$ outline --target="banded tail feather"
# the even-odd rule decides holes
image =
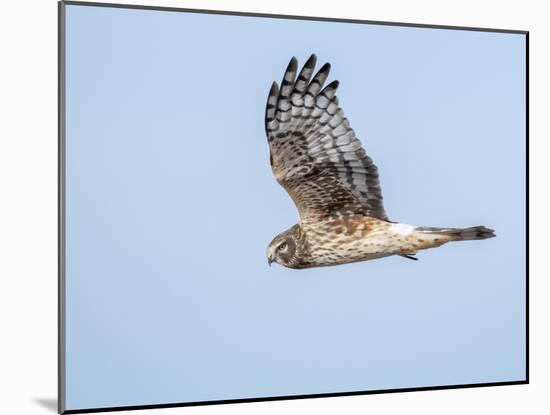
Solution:
[[[417,259],[413,255],[420,250],[435,248],[447,243],[455,241],[480,240],[491,238],[496,236],[494,230],[488,228],[484,226],[479,226],[464,228],[421,227],[417,227],[410,225],[400,223],[396,223],[391,225],[393,232],[398,235],[398,239],[399,255],[411,259]]]
[[[484,226],[473,226],[475,227],[461,228],[449,228],[427,227],[417,227],[414,231],[420,234],[433,235],[431,236],[439,235],[447,237],[452,241],[481,240],[491,238],[496,236],[495,231]]]

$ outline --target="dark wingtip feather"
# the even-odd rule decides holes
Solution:
[[[279,93],[279,87],[277,82],[273,82],[269,92],[266,105],[265,116],[265,127],[266,135],[268,135],[268,123],[274,119],[276,114],[276,106]]]
[[[307,88],[309,83],[315,67],[317,59],[315,54],[312,54],[303,66],[296,80],[292,94],[293,95],[302,96],[305,92]]]
[[[287,68],[286,72],[295,72],[297,71],[298,63],[297,58],[293,56],[290,61]]]
[[[274,81],[272,84],[268,94],[267,105],[268,109],[273,108],[275,108],[277,99],[279,94],[279,87],[278,83]]]
[[[288,65],[284,75],[281,83],[280,98],[284,98],[282,102],[290,96],[291,91],[293,84],[294,86],[297,71],[298,63],[296,58],[293,56]]]
[[[275,80],[272,84],[272,85],[269,92],[269,96],[277,95],[278,93],[279,87],[277,82]]]
[[[325,86],[321,93],[323,95],[331,101],[334,97],[336,93],[336,91],[339,85],[339,81],[337,80],[332,81],[332,82]]]
[[[308,91],[310,94],[317,95],[322,88],[325,81],[328,77],[330,70],[331,66],[328,62],[323,65],[315,75],[313,79],[308,87]]]
[[[316,64],[317,60],[317,56],[315,54],[311,54],[311,55],[308,59],[304,65],[304,67],[310,68],[314,68]]]
[[[323,89],[327,90],[331,89],[336,90],[339,86],[339,81],[337,80],[335,80],[331,82]]]
[[[327,77],[330,72],[331,68],[331,64],[327,62],[322,66],[318,72],[318,74],[326,74]]]

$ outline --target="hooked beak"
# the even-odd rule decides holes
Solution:
[[[269,267],[274,262],[275,258],[271,249],[268,252],[268,256],[267,260]]]

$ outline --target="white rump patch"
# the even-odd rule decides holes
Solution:
[[[392,230],[397,233],[404,236],[410,235],[414,230],[416,227],[411,225],[400,223],[396,223],[398,224],[392,224]]]

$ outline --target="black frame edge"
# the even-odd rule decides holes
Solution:
[[[515,30],[473,27],[454,26],[351,19],[243,12],[139,5],[61,0],[58,4],[58,343],[58,414],[73,414],[135,410],[160,409],[183,407],[277,401],[286,400],[325,398],[382,394],[462,389],[483,387],[525,385],[530,384],[530,358],[529,291],[530,287],[529,274],[529,123],[530,116],[529,109],[529,30]],[[180,12],[250,17],[363,24],[398,26],[405,27],[488,32],[525,35],[525,58],[526,78],[525,82],[526,116],[525,135],[526,157],[526,280],[525,290],[526,302],[525,361],[525,380],[479,383],[361,391],[292,395],[175,403],[92,408],[66,410],[65,381],[65,221],[65,52],[65,5]]]
[[[87,409],[76,409],[63,411],[63,414],[77,414],[97,412],[111,412],[133,410],[141,410],[162,409],[197,406],[204,406],[226,404],[233,404],[276,401],[287,400],[310,399],[338,397],[360,396],[380,394],[399,393],[434,391],[486,387],[523,385],[529,383],[525,380],[515,381],[469,384],[436,386],[417,387],[369,391],[344,392],[313,394],[280,396],[270,397],[248,398],[224,400],[203,401],[193,402],[144,405],[138,405],[119,407],[106,407]]]
[[[530,287],[529,270],[529,235],[530,237],[529,226],[530,224],[529,217],[529,135],[530,112],[529,103],[529,90],[530,86],[529,67],[530,52],[529,45],[529,31],[525,35],[525,98],[525,108],[526,112],[525,125],[526,171],[526,252],[526,266],[525,289],[525,304],[526,334],[525,343],[526,347],[525,366],[526,364],[525,373],[526,383],[529,383],[530,369],[530,355],[529,351],[530,341],[530,326],[529,322],[530,314],[530,298],[529,291]]]
[[[227,15],[245,17],[258,17],[278,19],[317,21],[344,23],[361,24],[384,25],[449,30],[478,31],[514,34],[528,34],[527,30],[504,29],[442,25],[419,23],[410,23],[354,19],[340,18],[333,18],[317,16],[312,16],[290,15],[248,12],[234,11],[228,11],[209,9],[197,9],[160,6],[137,5],[121,3],[86,2],[80,1],[67,0],[63,2],[67,5],[119,8],[143,10],[151,10],[171,12],[182,12],[204,14],[210,14]]]
[[[66,399],[66,383],[65,370],[66,366],[65,357],[66,352],[65,342],[66,338],[65,333],[65,222],[65,110],[65,2],[59,2],[58,5],[58,219],[58,336],[58,393],[57,397],[58,407],[58,413],[64,413],[66,406],[65,397]]]

